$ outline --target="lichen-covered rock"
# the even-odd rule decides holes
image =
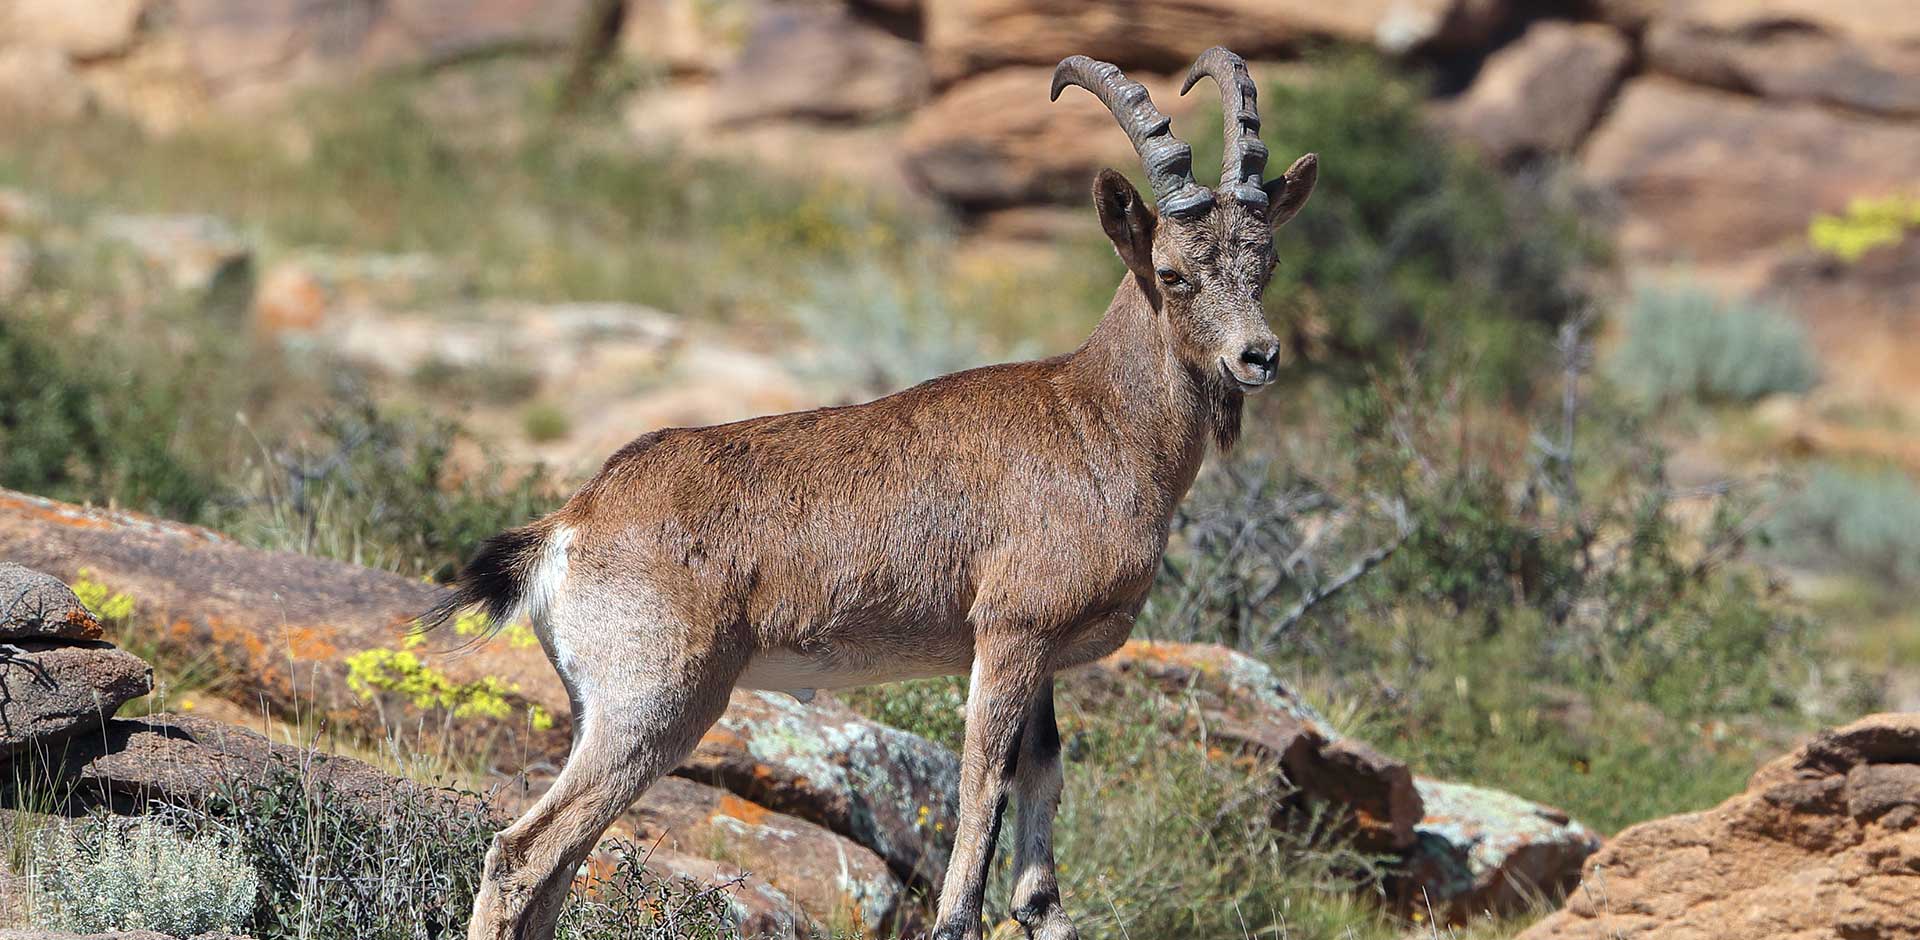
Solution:
[[[736,690],[729,708],[677,774],[728,789],[762,806],[818,824],[877,853],[903,882],[937,886],[942,880],[955,822],[960,763],[953,753],[920,737],[863,718],[827,695],[805,705],[779,693]]]
[[[895,922],[906,898],[904,886],[874,852],[804,820],[770,810],[721,789],[673,776],[657,782],[624,819],[641,843],[662,845],[690,854],[708,854],[723,858],[760,877],[820,922],[854,927],[859,934],[892,935],[901,926]]]
[[[11,644],[13,649],[0,653],[0,756],[12,756],[32,747],[49,752],[64,746],[65,740],[78,733],[103,726],[122,705],[152,690],[152,670],[142,659],[103,643],[37,640],[24,640]]]
[[[1764,937],[1770,940],[1839,940],[1920,936],[1920,773],[1920,714],[1875,715],[1826,733],[1757,771],[1746,791],[1709,810],[1642,823],[1619,834],[1586,862],[1582,888],[1570,894],[1565,907],[1522,934],[1522,940],[1700,940],[1723,937]]]
[[[103,634],[101,624],[66,584],[55,577],[9,562],[0,562],[0,641],[37,638],[59,638],[77,640],[98,640]]]
[[[1408,852],[1395,883],[1398,905],[1410,914],[1432,908],[1437,915],[1463,922],[1489,912],[1503,914],[1526,910],[1538,897],[1557,898],[1577,883],[1582,862],[1600,848],[1601,838],[1562,812],[1501,791],[1458,783],[1421,778],[1415,780],[1426,814],[1416,829],[1416,843]]]
[[[1343,737],[1261,662],[1220,646],[1132,641],[1109,658],[1063,675],[1068,693],[1094,697],[1124,695],[1145,688],[1189,701],[1195,727],[1281,770],[1285,790],[1349,815],[1360,845],[1373,850],[1404,849],[1414,844],[1415,826],[1424,817],[1408,766],[1354,739]]]
[[[130,598],[145,638],[166,651],[214,661],[244,684],[233,691],[244,699],[307,714],[339,726],[379,734],[380,716],[349,684],[350,660],[371,650],[398,650],[418,614],[433,604],[442,589],[415,579],[316,557],[251,549],[206,529],[127,512],[83,507],[0,489],[0,556],[72,582],[86,569],[89,579]],[[536,643],[496,640],[476,646],[451,631],[408,653],[420,667],[457,684],[494,680],[512,706],[537,705],[555,720],[552,728],[528,730],[527,709],[513,707],[510,719],[497,722],[478,716],[463,720],[458,727],[531,735],[530,748],[535,753],[565,753],[569,734],[566,692]]]

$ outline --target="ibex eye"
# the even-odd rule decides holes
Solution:
[[[1168,286],[1174,286],[1184,282],[1182,276],[1176,272],[1170,269],[1162,269],[1157,272],[1158,276],[1162,283]]]

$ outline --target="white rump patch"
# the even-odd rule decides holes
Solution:
[[[526,611],[535,628],[543,633],[554,602],[567,575],[569,565],[568,554],[575,535],[572,526],[560,525],[554,528],[543,545],[540,557],[527,578],[524,593],[524,603]]]

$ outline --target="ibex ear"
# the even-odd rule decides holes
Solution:
[[[1268,197],[1268,219],[1271,226],[1277,228],[1295,216],[1308,200],[1317,179],[1317,155],[1309,152],[1294,162],[1283,175],[1265,183],[1263,187]]]
[[[1148,208],[1131,182],[1114,169],[1103,169],[1097,176],[1094,187],[1094,199],[1102,227],[1124,263],[1137,277],[1151,279],[1153,272],[1151,249],[1156,220],[1154,213]]]

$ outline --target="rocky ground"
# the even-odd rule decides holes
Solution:
[[[412,580],[328,561],[243,548],[205,530],[5,493],[0,500],[0,553],[110,590],[149,624],[170,624],[161,646],[213,656],[236,682],[224,694],[304,710],[339,731],[380,735],[395,717],[371,706],[383,692],[376,674],[355,670],[369,650],[404,651],[456,686],[492,683],[512,704],[488,729],[464,727],[464,736],[509,733],[548,759],[495,793],[492,811],[508,818],[535,799],[566,752],[565,696],[537,649],[505,638],[452,654],[409,645],[405,630],[435,590]],[[859,716],[827,695],[807,705],[775,693],[737,692],[729,710],[676,775],[657,786],[616,826],[616,833],[658,843],[648,864],[703,881],[751,873],[735,896],[744,925],[793,936],[852,911],[858,924],[917,924],[917,895],[940,883],[954,814],[958,758],[939,745]],[[1600,839],[1558,811],[1494,791],[1416,777],[1405,764],[1336,731],[1264,665],[1221,647],[1133,643],[1111,658],[1066,677],[1063,694],[1091,709],[1139,694],[1162,699],[1219,757],[1263,777],[1267,800],[1238,810],[1286,827],[1330,811],[1363,850],[1405,859],[1392,890],[1396,906],[1447,912],[1456,918],[1523,909],[1532,897],[1565,891]],[[227,780],[279,761],[305,768],[349,802],[402,798],[462,799],[399,781],[354,758],[305,754],[245,728],[188,713],[116,720],[114,712],[152,688],[147,664],[96,639],[100,624],[62,582],[28,567],[0,567],[0,596],[16,597],[0,628],[15,652],[0,674],[9,695],[0,709],[10,755],[36,751],[74,785],[67,813],[97,806],[126,813],[157,803],[202,804]],[[551,727],[528,729],[521,717],[535,707],[555,716]]]

